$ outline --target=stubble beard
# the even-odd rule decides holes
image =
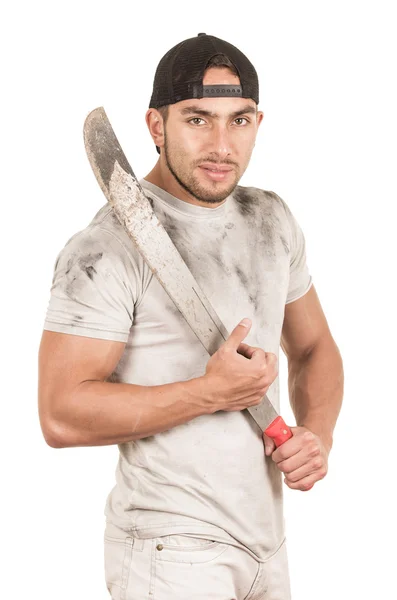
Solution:
[[[165,134],[164,145],[164,151],[166,164],[171,173],[182,188],[196,199],[209,204],[215,204],[224,200],[233,192],[237,185],[240,178],[239,173],[239,169],[235,162],[228,161],[223,161],[222,164],[229,164],[236,169],[233,183],[230,184],[226,189],[218,190],[210,190],[200,184],[197,178],[193,175],[192,171],[198,165],[194,164],[188,173],[183,167],[183,161],[178,160],[178,152],[172,151]],[[200,160],[198,164],[205,162],[212,162]],[[217,184],[214,182],[214,189]]]

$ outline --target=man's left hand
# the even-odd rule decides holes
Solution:
[[[328,470],[328,461],[329,449],[325,446],[320,437],[309,430],[305,427],[291,427],[292,437],[277,448],[273,440],[264,434],[263,435],[266,451],[266,455],[272,455],[272,460],[276,463],[278,468],[284,473],[285,477],[284,481],[289,488],[303,491],[307,491],[318,481],[324,478]]]

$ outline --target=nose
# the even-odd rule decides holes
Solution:
[[[231,141],[227,126],[217,123],[212,132],[211,141],[211,149],[212,153],[217,155],[220,160],[224,159],[232,154]]]

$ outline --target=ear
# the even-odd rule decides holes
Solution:
[[[151,136],[156,146],[160,147],[160,148],[164,146],[164,125],[163,118],[159,111],[152,108],[147,111],[145,119]]]
[[[263,120],[264,114],[262,111],[258,111],[257,114],[257,126],[258,128],[262,121]]]

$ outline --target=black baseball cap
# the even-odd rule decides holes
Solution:
[[[149,108],[157,108],[189,99],[208,97],[237,97],[250,98],[259,104],[259,85],[256,70],[246,56],[237,48],[231,44],[219,38],[204,33],[200,33],[195,37],[181,42],[169,50],[159,62],[154,79],[152,96],[150,101]],[[213,57],[220,54],[226,55],[237,71],[240,81],[240,85],[203,85],[203,76],[209,62]]]

